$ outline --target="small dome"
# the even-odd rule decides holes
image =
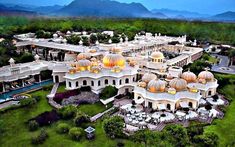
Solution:
[[[167,74],[166,80],[167,79],[168,80],[172,80],[173,78],[174,77],[170,74]]]
[[[119,73],[117,72],[121,72],[121,68],[118,66],[114,66],[111,71],[114,72]]]
[[[122,55],[118,54],[107,54],[103,59],[103,63],[106,68],[111,68],[115,66],[119,66],[120,68],[124,68],[125,66],[125,59]]]
[[[157,78],[157,76],[153,74],[149,73],[147,73],[143,75],[142,80],[142,81],[147,83],[151,81],[152,80],[156,80]]]
[[[207,81],[205,82],[213,81],[214,79],[214,75],[210,72],[206,70],[207,71],[203,71],[199,73],[198,77],[199,79],[203,79]]]
[[[100,72],[100,68],[98,66],[95,66],[91,67],[91,72],[94,73],[99,73]]]
[[[77,55],[77,61],[84,59],[89,59],[91,57],[89,53],[81,53]]]
[[[91,49],[90,48],[89,53],[96,53],[98,51],[95,49]]]
[[[164,92],[166,85],[167,84],[163,81],[159,79],[157,80],[151,80],[148,84],[148,89],[149,91],[154,93],[159,91],[160,92]]]
[[[154,52],[151,54],[151,58],[154,59],[164,59],[165,58],[162,52],[157,51],[155,52]]]
[[[176,89],[174,88],[169,88],[168,91],[169,94],[176,94]]]
[[[58,34],[54,33],[56,34],[53,34],[53,38],[58,38]]]
[[[187,84],[186,80],[178,78],[176,78],[172,80],[169,82],[169,86],[170,84],[171,88],[174,88],[178,91],[183,90],[187,88]]]
[[[184,72],[181,77],[183,79],[187,81],[187,83],[191,83],[196,81],[197,77],[193,72],[187,71],[188,72]]]
[[[138,86],[144,88],[146,88],[147,85],[146,82],[138,82]]]
[[[89,60],[83,59],[84,60],[79,60],[77,63],[78,66],[81,67],[87,67],[91,66],[91,62]]]

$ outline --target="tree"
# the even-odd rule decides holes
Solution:
[[[116,87],[112,86],[106,86],[101,92],[99,96],[100,96],[101,99],[107,99],[112,97],[116,95],[118,91],[118,89]]]
[[[74,122],[76,126],[80,126],[84,123],[88,122],[89,120],[88,116],[85,114],[81,112],[78,112],[75,118],[74,117]]]
[[[20,58],[18,62],[21,63],[25,63],[34,61],[34,56],[30,53],[24,53]]]
[[[75,128],[71,128],[69,131],[69,135],[72,139],[76,141],[80,140],[83,134],[83,129],[82,128],[78,128],[74,127]]]
[[[92,34],[91,36],[90,34],[90,42],[93,44],[95,44],[98,39],[96,35]]]
[[[26,98],[21,100],[20,101],[20,105],[24,107],[25,106],[30,106],[36,103],[37,102],[35,98]]]
[[[115,116],[104,120],[103,125],[104,130],[107,136],[111,137],[112,138],[118,138],[123,137],[123,133],[124,121],[121,117],[117,116]]]
[[[214,147],[218,146],[219,140],[219,139],[218,135],[212,132],[207,132],[202,135],[197,136],[197,140],[199,141],[197,141],[201,146]]]
[[[164,131],[170,136],[172,136],[171,140],[173,144],[175,144],[177,146],[187,146],[185,145],[189,144],[189,139],[188,137],[186,128],[182,127],[184,126],[178,125],[170,125],[166,127]]]
[[[39,134],[39,135],[32,137],[31,141],[33,145],[34,144],[41,144],[45,142],[45,141],[48,137],[48,133],[43,129],[42,129]]]
[[[34,131],[38,129],[39,128],[39,124],[34,120],[30,120],[32,121],[29,121],[28,126],[30,131]]]

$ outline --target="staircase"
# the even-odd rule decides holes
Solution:
[[[59,86],[59,83],[55,83],[53,86],[53,87],[50,93],[47,97],[49,98],[53,98],[55,95]]]

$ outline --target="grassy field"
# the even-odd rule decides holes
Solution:
[[[219,92],[224,94],[227,98],[231,99],[232,101],[228,107],[226,109],[225,117],[221,120],[218,119],[214,121],[212,125],[206,127],[205,130],[207,132],[212,132],[216,133],[219,137],[219,142],[221,147],[223,147],[227,145],[234,146],[235,146],[235,88],[234,84],[229,84],[219,89]],[[230,83],[235,80],[235,76],[229,75],[225,75],[217,74],[217,76],[230,79],[226,82]]]
[[[30,132],[27,127],[27,121],[30,119],[35,117],[43,112],[52,110],[52,107],[47,103],[46,96],[50,91],[38,91],[30,94],[33,96],[42,96],[41,100],[36,104],[30,107],[24,108],[19,108],[14,110],[10,110],[0,115],[0,120],[3,120],[3,126],[5,129],[5,133],[0,135],[0,140],[1,146],[8,147],[16,146],[18,147],[33,146],[31,143],[31,137],[39,133],[40,130],[34,132]],[[78,142],[71,140],[68,135],[63,135],[56,133],[56,127],[58,123],[63,122],[67,122],[71,127],[75,127],[72,119],[67,121],[60,121],[47,127],[44,127],[48,133],[49,137],[44,144],[40,145],[45,147],[56,146],[60,147],[65,146],[74,146],[81,147],[79,146],[94,147],[104,146],[105,147],[116,146],[118,140],[112,140],[106,137],[105,133],[102,127],[102,120],[95,123],[91,123],[90,125],[95,126],[96,132],[96,139],[93,141],[89,141],[84,138]],[[91,116],[103,111],[106,109],[102,104],[98,103],[91,105],[82,105],[78,107],[79,110],[84,112]],[[136,146],[133,142],[126,140],[122,140],[126,146]]]

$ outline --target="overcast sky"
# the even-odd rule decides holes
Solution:
[[[132,2],[140,2],[144,5],[150,10],[155,8],[159,9],[161,8],[165,8],[177,10],[184,10],[197,12],[202,13],[212,14],[221,13],[227,11],[235,11],[235,0],[117,0],[117,1],[129,3]],[[45,6],[58,4],[59,5],[65,5],[71,2],[73,0],[0,0],[0,3],[5,3],[24,4]]]

